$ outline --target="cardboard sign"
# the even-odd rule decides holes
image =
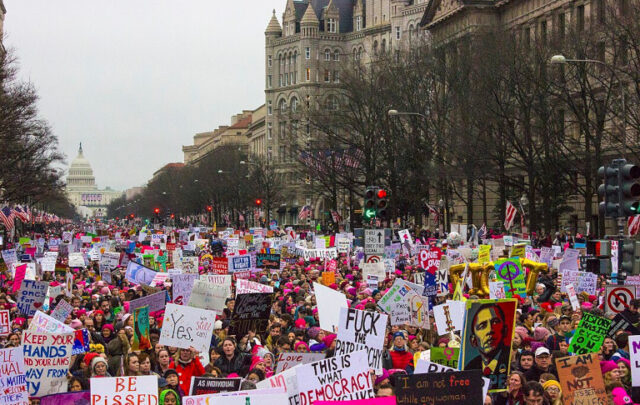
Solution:
[[[73,306],[63,299],[61,299],[50,316],[60,322],[64,323],[68,316],[73,312],[74,308]]]
[[[311,404],[318,400],[335,401],[369,398],[374,398],[373,386],[369,373],[369,369],[366,351],[360,351],[335,357],[296,367],[296,372],[301,404]]]
[[[588,354],[564,357],[556,360],[556,366],[560,383],[562,388],[562,396],[565,404],[576,404],[578,399],[580,403],[591,404],[607,404],[608,400],[600,368],[600,364],[597,354],[591,353]]]
[[[455,371],[443,373],[415,374],[411,375],[399,375],[396,380],[395,387],[397,404],[424,404],[429,403],[441,405],[478,405],[482,396],[482,391],[483,383],[481,370],[470,370],[468,371]]]
[[[0,336],[6,336],[10,333],[11,329],[10,328],[11,324],[10,315],[10,311],[8,310],[0,310]]]
[[[433,312],[437,330],[439,335],[443,335],[462,330],[464,321],[465,309],[465,303],[461,301],[448,301],[445,303],[434,307]]]
[[[241,294],[258,293],[273,293],[273,287],[247,280],[239,279],[236,283],[236,296]]]
[[[67,379],[74,340],[74,333],[52,334],[24,331],[22,341],[27,385],[30,397],[38,397],[67,391]]]
[[[578,355],[597,352],[602,345],[611,325],[611,320],[600,317],[587,312],[584,312],[581,320],[576,331],[571,340],[571,343],[568,351]]]
[[[338,330],[336,341],[335,354],[339,356],[362,350],[366,350],[370,369],[375,369],[378,374],[382,374],[382,360],[388,315],[369,311],[363,311],[351,308],[341,308]]]
[[[45,281],[23,280],[22,285],[18,293],[17,306],[18,310],[23,314],[27,316],[33,316],[37,310],[41,309],[45,301],[49,283]]]
[[[146,306],[149,308],[149,313],[163,310],[165,308],[166,298],[166,291],[159,291],[161,292],[154,293],[129,302],[129,310],[128,312],[133,314],[133,310]]]
[[[209,350],[215,319],[215,312],[197,308],[182,306],[170,303],[166,306],[159,343],[164,345],[187,349],[193,346],[197,351],[206,352]]]
[[[194,281],[198,279],[198,274],[175,274],[171,276],[172,284],[172,291],[173,303],[181,305],[186,305],[189,301],[194,282]]]
[[[149,306],[143,306],[133,310],[134,324],[134,335],[131,347],[132,350],[146,350],[151,348],[151,344],[149,334]]]
[[[230,335],[235,335],[240,338],[246,335],[249,331],[253,331],[259,335],[266,332],[270,315],[273,295],[264,293],[253,293],[249,294],[242,294],[237,296],[231,320],[229,332]]]
[[[490,372],[488,376],[490,380],[489,391],[493,392],[505,390],[510,367],[511,342],[515,327],[517,300],[513,299],[503,300],[469,300],[465,302],[466,309],[459,363],[462,370],[484,370],[488,368]]]
[[[195,280],[191,293],[188,304],[189,307],[194,307],[214,311],[221,313],[224,309],[226,300],[228,297],[228,287],[218,285],[201,280]]]
[[[596,295],[597,283],[598,276],[594,273],[578,271],[578,270],[561,270],[562,279],[561,286],[561,291],[567,293],[566,286],[571,283],[575,288],[576,293],[586,292],[591,295]]]
[[[90,378],[91,394],[91,404],[98,405],[107,405],[121,403],[129,403],[143,405],[149,405],[158,404],[158,378],[155,376],[136,376],[128,377],[124,376],[111,378],[110,377],[94,378]]]
[[[302,364],[307,364],[321,360],[326,357],[326,353],[306,353],[288,352],[284,352],[279,354],[276,360],[277,365],[276,369],[276,373],[280,373],[286,370],[292,369],[296,366]]]
[[[21,346],[14,348],[0,349],[0,404],[23,405],[29,405],[29,395],[27,387],[23,350]]]
[[[508,259],[500,259],[495,262],[495,267],[497,279],[498,281],[502,281],[504,285],[506,297],[511,298],[518,296],[526,299],[526,291],[525,272],[520,262],[520,258],[513,257]]]
[[[319,317],[320,328],[331,332],[336,330],[338,326],[341,308],[346,308],[348,307],[346,295],[317,283],[313,284],[316,297]]]
[[[213,394],[223,392],[228,392],[239,391],[242,378],[221,378],[199,377],[191,377],[190,394],[191,396],[196,395]]]

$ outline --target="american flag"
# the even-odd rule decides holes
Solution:
[[[428,204],[426,204],[427,207],[432,217],[432,220],[437,223],[439,223],[439,218],[440,216],[438,210],[435,209],[435,208]]]
[[[239,212],[238,217],[239,222],[244,222],[245,220],[244,216],[241,212],[240,214]]]
[[[478,238],[481,239],[486,239],[487,231],[486,225],[484,222],[478,233]]]
[[[310,218],[311,214],[311,209],[309,205],[304,205],[299,213],[298,218],[301,220],[308,218]]]
[[[7,206],[4,206],[0,211],[0,220],[8,231],[14,228],[14,224],[15,214],[14,210]]]
[[[332,210],[331,213],[333,219],[336,224],[338,224],[342,219],[342,218],[338,212]]]
[[[19,205],[14,208],[15,215],[24,223],[28,222],[29,220],[29,216],[27,212]]]
[[[509,230],[510,228],[513,224],[517,210],[515,206],[507,200],[505,215],[505,219],[504,226],[506,230]]]
[[[627,224],[629,236],[635,236],[640,228],[640,215],[636,215],[628,218]]]

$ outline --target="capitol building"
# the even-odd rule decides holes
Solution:
[[[96,184],[90,162],[83,155],[82,143],[80,144],[77,157],[72,162],[68,174],[66,184],[66,192],[69,199],[83,218],[101,218],[106,217],[108,204],[113,200],[123,195],[122,192],[113,190],[107,186],[105,190],[99,190]]]

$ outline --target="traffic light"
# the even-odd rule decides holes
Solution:
[[[598,176],[604,178],[604,183],[598,187],[598,192],[599,196],[602,201],[599,204],[599,214],[602,216],[612,218],[617,218],[619,214],[619,199],[618,168],[613,166],[603,166],[598,169]]]
[[[378,189],[376,196],[377,197],[376,212],[376,216],[381,219],[386,219],[387,215],[387,207],[388,203],[387,198],[387,192],[383,189]]]
[[[172,219],[176,218],[175,217],[175,214],[171,214],[170,217]]]
[[[377,206],[376,202],[377,198],[377,187],[373,186],[369,186],[365,192],[365,196],[363,212],[363,217],[366,221],[370,221],[376,216],[377,212]]]
[[[159,208],[155,208],[154,211],[155,214],[158,215],[160,214],[160,210]]]
[[[255,201],[255,205],[258,207],[260,207],[262,203],[262,200],[260,199],[256,199]]]
[[[212,211],[212,206],[210,205],[209,204],[206,208],[207,211],[210,212]]]
[[[619,217],[627,217],[639,214],[640,202],[637,197],[640,197],[640,184],[636,182],[640,175],[640,167],[633,164],[627,164],[625,160],[621,159],[620,166],[618,171],[619,179],[618,197],[620,210]]]
[[[618,273],[623,272],[629,275],[635,275],[640,274],[640,243],[632,239],[625,239],[618,242]]]
[[[130,214],[130,218],[133,219],[134,218],[134,214]]]

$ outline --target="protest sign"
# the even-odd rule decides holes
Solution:
[[[180,266],[184,274],[199,274],[199,258],[196,256],[184,256],[180,258]]]
[[[442,252],[440,248],[432,247],[427,250],[422,248],[419,252],[418,257],[420,267],[431,274],[435,274],[440,267],[440,260],[442,256]]]
[[[626,318],[621,314],[617,314],[612,320],[612,324],[608,332],[607,331],[607,336],[613,339],[616,335],[618,331],[622,330],[626,331],[631,335],[640,335],[640,329],[636,327]]]
[[[135,300],[129,301],[129,310],[128,312],[133,314],[134,310],[141,307],[149,306],[149,313],[163,310],[165,308],[166,298],[166,291],[159,291],[159,292],[145,296]]]
[[[395,383],[396,401],[397,405],[408,404],[459,405],[478,405],[482,396],[483,385],[482,378],[482,374],[480,370],[470,370],[468,371],[454,371],[443,373],[436,373],[405,375],[399,375]]]
[[[14,293],[20,290],[23,281],[26,277],[27,267],[27,263],[23,264],[21,264],[16,266],[14,275],[13,288],[12,292]]]
[[[597,352],[602,345],[611,325],[611,320],[600,317],[587,312],[584,312],[577,329],[571,340],[571,343],[568,351],[579,355],[589,353]]]
[[[241,405],[258,404],[281,405],[289,405],[289,400],[288,396],[283,389],[256,389],[243,391],[229,392],[223,392],[215,394],[207,394],[196,396],[184,396],[182,399],[182,405]]]
[[[68,258],[68,264],[69,268],[83,268],[85,265],[85,261],[82,253],[78,252],[73,252],[75,253],[69,253]]]
[[[285,390],[289,400],[288,404],[299,404],[299,395],[296,371],[298,366],[285,369],[283,372],[279,372],[275,375],[257,383],[256,386],[257,389],[265,389],[280,388]]]
[[[212,273],[217,274],[228,274],[229,270],[229,263],[228,258],[224,257],[214,257],[211,262],[211,269]]]
[[[10,326],[11,328],[10,311],[8,310],[0,310],[0,336],[7,336],[10,332],[11,331]]]
[[[449,293],[449,281],[448,277],[449,271],[449,259],[447,256],[441,255],[439,261],[439,266],[436,272],[436,280],[437,296],[447,296]]]
[[[313,286],[316,297],[319,317],[320,328],[331,332],[335,331],[339,323],[340,309],[348,307],[346,296],[339,292],[314,282]]]
[[[72,392],[56,394],[48,395],[40,398],[40,405],[60,405],[65,404],[82,405],[86,405],[90,404],[91,396],[89,391],[78,391],[76,392]]]
[[[28,330],[35,332],[46,333],[72,333],[73,329],[69,326],[63,323],[40,311],[37,311],[31,321],[29,325]]]
[[[256,267],[264,269],[280,269],[280,261],[281,257],[280,254],[266,253],[258,253],[256,256]]]
[[[411,289],[409,285],[404,280],[400,279],[396,279],[392,286],[378,302],[378,306],[387,313],[390,313],[393,308],[400,303],[404,301],[404,298],[408,293]]]
[[[598,281],[598,276],[593,273],[574,270],[563,270],[560,272],[562,277],[561,288],[561,292],[567,293],[566,286],[573,283],[576,293],[586,292],[591,295],[595,295]]]
[[[505,290],[504,283],[503,281],[489,281],[489,285],[490,297],[492,299],[502,299],[506,298],[506,294]]]
[[[367,280],[368,276],[375,276],[380,281],[384,280],[386,276],[384,264],[383,262],[375,262],[373,263],[362,263],[362,269],[363,279]]]
[[[48,257],[46,256],[41,259],[40,260],[40,264],[42,272],[51,272],[55,271],[56,259],[56,257]]]
[[[291,369],[300,364],[306,364],[318,361],[324,359],[326,355],[325,353],[308,353],[288,352],[284,352],[279,354],[276,360],[277,365],[276,369],[276,373],[280,373],[286,370]]]
[[[68,316],[73,312],[74,308],[73,306],[63,299],[61,299],[50,316],[60,322],[64,323]]]
[[[67,379],[74,340],[74,333],[53,334],[25,331],[23,335],[22,340],[27,385],[30,397],[38,397],[67,391]]]
[[[215,320],[215,312],[197,308],[182,306],[170,303],[166,305],[159,343],[163,345],[188,349],[192,347],[201,352],[207,352],[209,348]]]
[[[172,284],[172,292],[173,302],[176,304],[183,305],[189,302],[190,297],[194,282],[194,281],[198,279],[198,274],[175,274],[171,276]]]
[[[580,403],[589,404],[607,404],[608,401],[600,368],[600,364],[597,354],[590,353],[581,355],[563,357],[556,360],[556,367],[559,379],[562,389],[562,396],[565,404],[576,404],[578,399]]]
[[[214,284],[201,280],[195,280],[191,292],[188,304],[189,307],[195,307],[215,311],[219,313],[223,311],[227,297],[229,292],[228,287]]]
[[[242,294],[237,296],[236,301],[231,319],[229,334],[241,337],[252,331],[259,335],[265,332],[268,326],[269,316],[271,312],[272,298],[272,294],[262,293],[252,293],[248,294]]]
[[[223,287],[226,287],[228,291],[227,297],[232,297],[232,275],[204,274],[200,276],[200,280]]]
[[[121,377],[113,377],[91,378],[90,382],[91,392],[91,405],[99,405],[124,404],[126,403],[143,405],[151,405],[158,404],[158,378],[155,376],[125,376]]]
[[[236,283],[236,296],[241,294],[258,293],[273,293],[273,287],[243,279],[239,279]]]
[[[525,271],[521,265],[520,258],[512,257],[512,258],[496,260],[495,265],[496,275],[498,281],[504,282],[505,294],[507,298],[512,298],[519,295],[522,299],[526,297],[526,292]]]
[[[17,253],[15,249],[7,249],[1,251],[2,257],[7,267],[10,267],[12,263],[17,263],[18,259],[17,257]]]
[[[370,377],[366,350],[335,357],[296,367],[296,373],[301,405],[309,405],[319,400],[334,401],[370,398],[374,397],[372,382]]]
[[[457,369],[452,367],[440,364],[423,359],[417,359],[414,374],[441,373],[456,371],[458,371]],[[482,398],[486,398],[488,391],[490,382],[489,378],[482,377]],[[456,353],[460,349],[455,349]]]
[[[405,302],[408,307],[410,315],[409,321],[407,322],[409,325],[424,329],[430,329],[429,314],[429,297],[417,294],[412,288],[405,297]]]
[[[190,394],[192,396],[196,395],[213,394],[222,392],[239,391],[242,378],[222,378],[200,377],[191,377]]]
[[[120,252],[105,252],[101,255],[100,262],[100,266],[108,269],[113,270],[119,266],[120,260]]]
[[[72,349],[72,355],[75,355],[88,352],[89,350],[89,346],[90,342],[89,337],[89,333],[87,329],[80,329],[74,331],[74,341]]]
[[[337,335],[336,340],[335,355],[342,355],[362,350],[366,350],[370,368],[375,369],[379,375],[382,371],[382,361],[384,346],[383,348],[388,315],[369,311],[363,311],[351,308],[341,308]]]
[[[328,287],[329,286],[335,283],[335,272],[331,271],[324,271],[322,274],[322,284]]]
[[[430,350],[430,358],[432,362],[449,367],[456,369],[458,368],[459,348],[441,347],[432,347]]]
[[[573,285],[574,284],[567,284],[566,287],[567,293],[573,310],[576,311],[580,308],[580,304],[578,298],[577,299],[577,294]]]
[[[127,266],[125,276],[128,281],[136,284],[151,285],[152,282],[157,272],[138,263],[130,261]]]
[[[37,310],[41,308],[45,301],[49,283],[45,281],[23,280],[22,285],[18,293],[17,306],[18,310],[23,314],[27,316],[33,316]]]
[[[629,336],[629,349],[631,368],[632,386],[636,387],[640,387],[640,336]]]
[[[29,394],[27,388],[27,384],[25,371],[24,356],[22,347],[0,349],[0,404],[15,405],[29,405]]]
[[[133,310],[134,324],[134,334],[131,349],[134,350],[147,350],[151,348],[151,344],[149,334],[149,306],[143,306]]]
[[[440,305],[434,306],[433,311],[437,330],[439,335],[443,335],[462,330],[464,321],[465,307],[465,303],[461,301],[448,301],[445,303]]]
[[[244,255],[235,255],[228,258],[228,273],[234,273],[240,271],[251,270],[251,255],[246,254]]]
[[[469,300],[465,302],[466,312],[462,335],[462,342],[460,352],[460,369],[465,370],[480,370],[491,372],[487,375],[490,379],[489,390],[493,392],[505,390],[510,366],[511,342],[515,327],[517,299],[505,299],[503,300]],[[491,328],[479,328],[479,325],[483,325],[491,323]]]

